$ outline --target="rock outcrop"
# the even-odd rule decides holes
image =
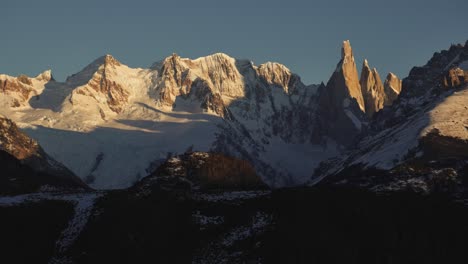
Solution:
[[[368,64],[368,60],[364,60],[364,61],[361,73],[360,83],[364,100],[366,113],[367,116],[370,117],[384,107],[385,98],[384,87],[379,74],[375,68],[371,70]]]
[[[14,108],[26,106],[30,98],[38,94],[40,89],[39,87],[43,87],[47,83],[53,80],[50,69],[40,74],[34,78],[29,77],[23,74],[16,77],[5,75],[0,75],[0,94],[3,94],[1,100],[3,104],[8,105]]]
[[[449,70],[448,70],[444,77],[443,82],[444,87],[449,88],[455,88],[467,83],[468,83],[468,70],[464,70],[458,67],[456,67]]]
[[[334,74],[336,76],[332,76],[331,80],[333,80],[335,85],[337,89],[341,89],[347,91],[350,97],[354,98],[357,102],[361,110],[365,113],[365,105],[360,86],[358,73],[354,57],[351,46],[349,40],[343,42],[342,53],[342,58],[338,65],[336,70]]]
[[[389,73],[386,79],[384,84],[385,100],[385,106],[389,106],[393,104],[393,103],[398,97],[401,92],[402,85],[402,81],[394,74],[393,73]]]
[[[191,90],[193,82],[189,70],[187,66],[177,54],[173,54],[173,55],[165,59],[162,63],[160,67],[158,67],[159,75],[159,79],[154,89],[158,91],[155,99],[161,104],[167,106],[172,106],[175,102],[177,96],[182,96],[187,97]]]
[[[141,188],[145,186],[149,186],[156,181],[169,183],[174,182],[178,183],[182,180],[188,181],[192,187],[199,188],[204,190],[213,189],[220,189],[224,190],[233,189],[264,189],[268,187],[257,174],[254,168],[249,162],[217,153],[193,152],[174,157],[170,157],[166,161],[147,177],[137,184],[135,188]]]

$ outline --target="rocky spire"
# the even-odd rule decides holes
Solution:
[[[342,88],[346,89],[349,94],[352,98],[355,98],[361,110],[365,113],[365,105],[360,85],[359,80],[357,69],[351,46],[349,40],[343,41],[342,52],[342,57],[340,62],[337,67],[337,72],[342,75],[344,79],[344,83],[342,83],[343,87]]]
[[[376,112],[383,108],[385,99],[384,87],[379,74],[375,68],[371,70],[368,64],[368,60],[364,60],[363,67],[362,67],[360,83],[364,101],[367,116],[370,117]]]
[[[384,90],[386,99],[384,104],[387,106],[392,104],[394,100],[396,100],[401,91],[402,87],[402,81],[394,74],[390,72],[387,76],[387,77],[384,84]]]
[[[358,74],[352,50],[349,41],[344,41],[341,51],[341,59],[338,64],[335,71],[332,75],[327,84],[325,89],[320,89],[319,106],[319,122],[318,126],[324,135],[314,135],[314,140],[322,136],[326,136],[332,138],[342,145],[347,145],[351,144],[355,136],[359,134],[362,129],[364,118],[365,106]]]
[[[341,106],[342,102],[345,98],[350,99],[354,98],[358,104],[359,108],[362,112],[365,112],[365,106],[363,96],[361,90],[358,74],[351,46],[349,40],[343,42],[342,50],[341,55],[341,59],[338,64],[335,71],[329,80],[327,84],[327,92],[331,94],[335,99],[337,106]]]

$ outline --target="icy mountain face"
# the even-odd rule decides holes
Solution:
[[[174,54],[151,68],[158,73],[149,93],[159,107],[174,111],[207,112],[223,118],[223,122],[219,122],[215,140],[210,149],[233,155],[252,162],[261,175],[270,175],[265,181],[274,186],[298,183],[304,180],[316,164],[319,151],[327,150],[325,156],[335,153],[334,146],[325,147],[312,143],[311,132],[314,128],[314,121],[317,105],[316,86],[307,86],[302,83],[299,77],[281,64],[271,62],[256,66],[251,61],[234,59],[222,53],[193,60],[181,58]],[[307,158],[315,160],[307,166],[296,166]],[[278,148],[285,148],[279,153]]]
[[[417,185],[425,190],[433,188],[429,185],[436,181],[452,180],[456,187],[462,180],[462,176],[466,170],[468,145],[467,118],[467,110],[463,102],[468,100],[468,83],[465,78],[466,71],[465,66],[468,60],[468,45],[454,45],[448,50],[436,53],[425,66],[413,68],[408,77],[403,80],[401,95],[392,106],[378,113],[378,118],[374,118],[368,135],[361,140],[353,150],[342,157],[326,163],[322,164],[321,170],[317,171],[315,181],[326,175],[330,175],[329,180],[355,181],[362,185],[372,185],[377,189],[381,188],[400,189],[413,187]],[[378,181],[383,184],[375,186]],[[458,72],[454,77],[453,72]]]
[[[25,75],[21,75],[17,77],[14,77],[6,75],[0,75],[0,90],[2,94],[0,100],[0,104],[4,107],[19,108],[25,106],[31,97],[40,93],[43,86],[47,83],[53,80],[50,69],[40,74],[36,78],[31,78]]]
[[[201,108],[223,117],[227,116],[226,107],[242,105],[246,102],[257,105],[262,103],[267,95],[278,104],[282,103],[275,101],[288,100],[288,95],[295,93],[295,89],[304,89],[305,87],[298,76],[293,74],[283,65],[271,62],[255,67],[252,62],[245,60],[237,60],[221,53],[199,58],[194,60],[181,58],[175,54],[154,65],[153,69],[158,72],[156,80],[149,93],[161,105],[176,108],[178,98],[186,99],[199,102]],[[275,93],[272,98],[268,93]],[[313,92],[307,95],[311,96]]]
[[[98,59],[85,68],[80,72],[66,79],[66,85],[73,88],[73,90],[64,103],[61,110],[78,108],[87,106],[93,108],[100,114],[102,119],[106,119],[108,115],[113,115],[121,113],[128,104],[131,96],[137,94],[138,90],[148,81],[145,77],[145,71],[140,69],[132,69],[122,64],[110,55],[106,55]]]
[[[236,67],[236,60],[224,54],[216,54],[194,60],[180,58],[177,54],[173,54],[158,65],[153,68],[159,72],[153,87],[151,88],[150,93],[159,105],[171,107],[172,108],[177,106],[176,98],[193,101],[197,101],[202,109],[213,112],[217,115],[224,117],[228,115],[226,106],[231,101],[245,96],[243,79]]]
[[[104,106],[105,106],[115,113],[119,113],[128,101],[129,92],[124,89],[122,85],[113,80],[112,75],[121,64],[108,54],[105,58],[100,59],[95,63],[99,66],[89,80],[84,85],[80,86],[74,90],[70,98],[71,104],[79,103],[79,96],[87,96],[91,97]],[[75,75],[73,78],[69,78],[68,82],[72,85],[79,82]],[[82,72],[83,77],[87,75]]]

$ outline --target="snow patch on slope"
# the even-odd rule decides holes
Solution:
[[[102,195],[94,193],[90,194],[79,196],[72,200],[75,204],[75,211],[66,228],[62,233],[56,243],[56,255],[51,258],[50,263],[63,263],[64,261],[62,256],[66,251],[75,241],[86,225],[91,214],[93,207],[94,209],[95,200]]]
[[[361,122],[350,110],[346,109],[344,111],[345,113],[350,119],[353,123],[356,128],[360,131],[362,128],[362,124]]]

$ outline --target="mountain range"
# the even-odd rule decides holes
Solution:
[[[191,60],[174,54],[146,69],[128,67],[110,55],[100,57],[64,82],[55,81],[49,69],[36,77],[0,75],[0,112],[16,122],[21,129],[38,141],[49,155],[63,164],[94,188],[107,189],[128,187],[151,172],[152,168],[172,155],[183,153],[187,150],[217,152],[249,161],[269,186],[278,187],[304,184],[310,180],[312,173],[322,161],[339,155],[349,148],[368,127],[369,122],[375,113],[391,105],[401,91],[401,81],[390,72],[383,84],[378,72],[365,61],[360,79],[350,43],[344,40],[340,60],[327,84],[307,85],[284,65],[270,62],[257,66],[252,61],[235,59],[221,53]]]
[[[63,82],[56,81],[49,70],[35,77],[0,75],[0,134],[0,245],[3,261],[9,263],[377,263],[465,263],[468,240],[468,105],[468,43],[451,45],[449,49],[434,53],[426,65],[414,67],[403,81],[390,72],[384,80],[366,59],[359,74],[349,41],[344,41],[338,65],[326,84],[305,85],[297,75],[279,63],[267,63],[257,66],[250,61],[234,59],[222,53],[192,60],[173,55],[145,69],[131,69],[109,55],[99,58]]]

